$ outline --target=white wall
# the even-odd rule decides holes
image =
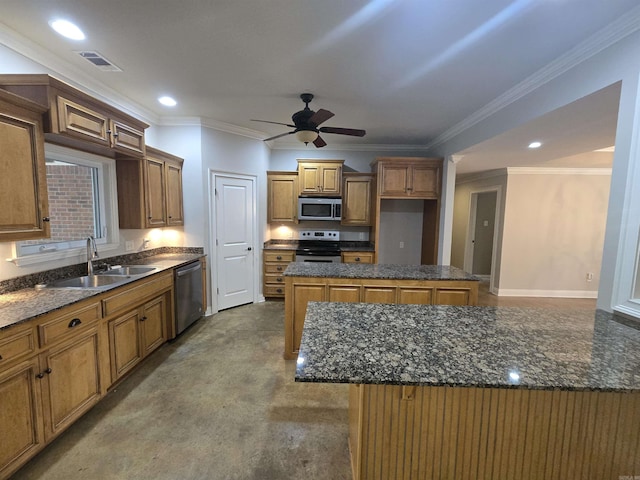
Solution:
[[[412,265],[421,264],[424,200],[396,200],[388,199],[381,201],[378,256],[378,263],[385,264],[399,264]]]

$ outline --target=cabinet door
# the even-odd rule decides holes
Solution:
[[[398,304],[423,304],[428,305],[433,303],[433,287],[406,286],[398,286]]]
[[[62,96],[57,96],[58,122],[58,132],[66,135],[72,137],[109,147],[111,146],[111,133],[109,120],[106,114],[87,107]]]
[[[27,111],[4,102],[0,96],[0,206],[0,241],[26,240],[49,237],[48,206],[44,150],[44,140],[40,113]]]
[[[303,164],[299,164],[299,193],[302,194],[317,193],[321,191],[320,185],[321,177],[321,165],[313,163],[307,163]]]
[[[409,180],[409,165],[404,165],[382,164],[379,179],[379,194],[382,196],[405,196],[407,193],[407,188]]]
[[[111,366],[111,377],[113,383],[133,368],[143,357],[141,347],[139,323],[141,316],[138,308],[109,322],[109,335]]]
[[[291,174],[267,174],[268,187],[268,223],[293,223],[297,221],[298,176],[295,172]]]
[[[183,206],[182,173],[182,167],[179,165],[170,163],[166,163],[166,187],[167,225],[172,226],[184,225]]]
[[[323,165],[320,171],[320,190],[323,195],[341,195],[342,169],[340,165]]]
[[[332,302],[360,302],[360,293],[361,289],[360,285],[354,284],[339,284],[334,281],[331,284],[327,285],[327,301]]]
[[[145,146],[144,131],[135,128],[127,124],[117,120],[112,120],[110,125],[112,146],[115,149],[124,153],[133,153],[143,155],[145,151]]]
[[[409,188],[408,186],[409,195],[424,198],[439,198],[440,169],[438,167],[430,166],[423,166],[413,165],[411,172],[411,180]]]
[[[435,293],[434,304],[443,305],[473,305],[475,304],[472,299],[472,294],[471,289],[465,288],[436,288]]]
[[[166,305],[165,296],[163,295],[145,304],[140,322],[142,349],[143,356],[147,355],[163,344],[167,339],[167,330]]]
[[[285,297],[285,359],[295,359],[299,350],[307,305],[308,301],[325,301],[326,297],[326,286],[323,281],[310,283],[300,283],[294,278],[286,283]]]
[[[100,395],[99,367],[98,362],[99,354],[97,329],[93,329],[90,334],[53,348],[47,352],[41,354],[41,366],[44,370],[45,374],[42,380],[45,429],[45,436],[48,440],[59,433],[71,424],[91,407],[99,401]]]
[[[39,372],[38,359],[35,357],[30,360],[26,361],[0,373],[0,397],[2,404],[0,411],[0,429],[2,441],[2,448],[0,448],[0,478],[6,478],[43,446],[44,435],[41,411],[40,396],[40,380],[35,377]]]
[[[166,226],[165,205],[165,173],[164,162],[155,160],[148,157],[145,161],[145,203],[147,218],[147,228]]]
[[[385,303],[392,304],[396,303],[396,286],[374,285],[363,285],[363,303]]]
[[[371,190],[372,182],[372,175],[368,176],[346,176],[344,180],[344,186],[342,202],[342,217],[341,224],[346,225],[371,226],[371,200],[372,194]]]

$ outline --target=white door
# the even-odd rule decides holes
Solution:
[[[253,243],[254,233],[254,182],[250,179],[216,175],[215,188],[216,241],[218,310],[254,302],[254,247]]]

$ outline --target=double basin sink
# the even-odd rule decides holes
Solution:
[[[76,289],[105,289],[126,283],[133,278],[140,277],[150,274],[158,270],[160,267],[137,265],[127,265],[125,266],[112,267],[106,270],[98,272],[94,274],[57,280],[43,285],[37,285],[36,289],[53,288]]]

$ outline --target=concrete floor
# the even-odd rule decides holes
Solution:
[[[283,361],[283,302],[267,302],[235,308],[201,320],[171,344],[165,344],[90,411],[14,475],[11,479],[82,480],[92,479],[178,480],[205,479],[282,480],[291,479],[338,480],[351,478],[348,451],[348,387],[344,385],[299,384],[294,382],[295,361]]]

